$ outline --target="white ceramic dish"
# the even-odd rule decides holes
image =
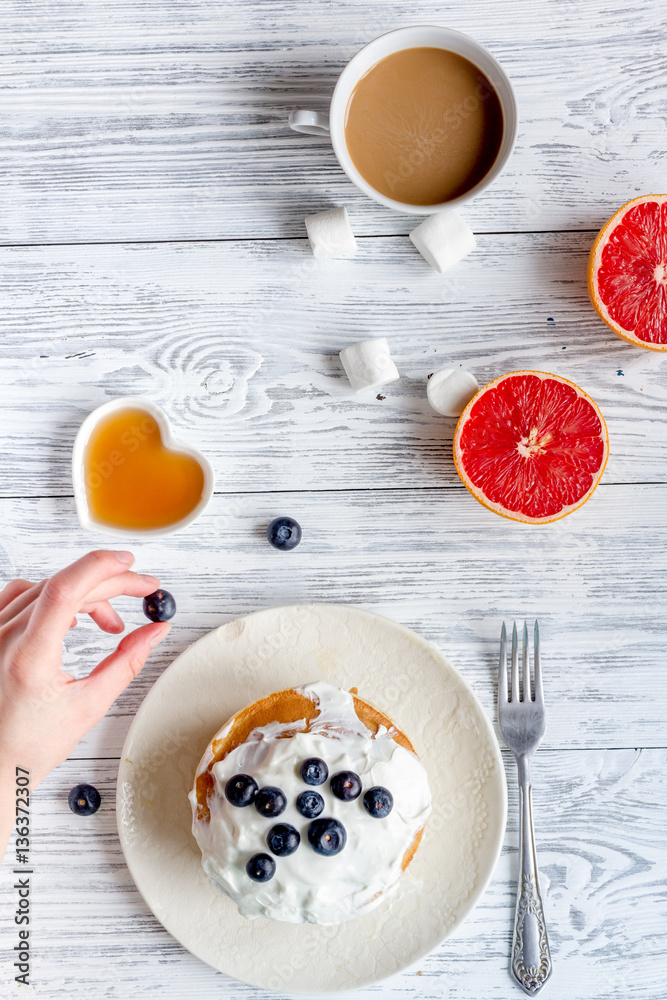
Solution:
[[[214,474],[210,462],[200,451],[173,438],[170,423],[164,411],[153,402],[142,397],[118,397],[98,407],[85,418],[77,433],[73,447],[72,460],[72,477],[77,514],[82,527],[87,530],[117,537],[156,537],[174,533],[197,519],[208,504],[213,494],[214,486]],[[169,526],[149,529],[120,528],[95,520],[90,513],[85,485],[84,455],[91,435],[101,420],[113,413],[127,408],[138,408],[147,412],[157,422],[164,446],[192,457],[200,464],[204,475],[202,498],[195,508],[185,517]]]
[[[375,983],[412,964],[439,945],[467,917],[487,885],[500,851],[506,820],[506,787],[500,752],[490,723],[471,689],[437,649],[406,628],[380,616],[350,607],[323,604],[280,607],[261,611],[221,626],[184,651],[155,683],[135,717],[124,745],[117,784],[117,818],[121,845],[136,885],[157,918],[186,948],[219,971],[259,987],[289,994],[343,991]],[[231,900],[216,890],[201,868],[201,856],[191,831],[191,810],[187,797],[203,750],[223,722],[247,704],[271,692],[322,678],[344,688],[357,687],[360,694],[391,716],[411,739],[427,770],[434,804],[422,842],[395,895],[371,912],[335,927],[282,923],[263,918],[250,921],[241,916]]]
[[[510,79],[500,64],[487,49],[468,35],[447,27],[430,25],[417,25],[392,30],[376,38],[364,46],[346,65],[336,83],[328,115],[319,111],[299,110],[290,114],[289,125],[293,130],[312,135],[329,135],[336,158],[350,180],[366,195],[382,205],[403,213],[417,215],[430,215],[447,208],[455,208],[470,200],[487,188],[503,170],[513,150],[518,128],[518,113],[516,97]],[[348,102],[359,80],[380,60],[396,52],[416,47],[434,47],[454,52],[469,60],[487,77],[497,94],[502,108],[504,123],[502,141],[494,163],[479,182],[459,196],[439,204],[417,205],[400,202],[381,193],[371,186],[358,171],[349,154],[345,139],[345,125]]]

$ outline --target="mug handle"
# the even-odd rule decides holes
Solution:
[[[301,133],[311,135],[328,135],[330,130],[329,127],[329,115],[325,113],[308,110],[299,110],[291,112],[289,119],[289,127],[294,130]]]

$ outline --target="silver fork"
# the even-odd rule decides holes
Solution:
[[[532,816],[531,779],[531,760],[546,731],[546,720],[540,659],[538,622],[534,624],[534,679],[531,685],[527,626],[524,622],[522,652],[522,698],[519,681],[519,658],[516,622],[513,627],[511,659],[511,686],[508,691],[507,657],[506,652],[507,639],[505,624],[502,625],[498,693],[498,710],[500,729],[506,743],[516,758],[520,798],[520,869],[512,944],[511,972],[526,994],[533,996],[539,993],[551,974],[552,965],[540,891]]]

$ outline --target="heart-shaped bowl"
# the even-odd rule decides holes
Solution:
[[[155,537],[174,533],[196,520],[208,505],[214,491],[214,471],[208,459],[198,450],[174,439],[168,417],[162,409],[150,400],[142,397],[118,397],[98,407],[85,418],[78,431],[74,442],[72,456],[72,476],[76,509],[81,526],[88,531],[121,537],[133,536],[142,537]],[[92,436],[102,420],[114,413],[127,409],[140,409],[154,419],[158,427],[164,448],[192,458],[199,464],[203,473],[202,497],[194,508],[179,520],[165,526],[147,528],[115,526],[95,518],[91,512],[85,482],[86,469],[85,464],[86,450]]]

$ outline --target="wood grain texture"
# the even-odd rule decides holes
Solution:
[[[356,259],[315,262],[305,240],[0,249],[0,276],[6,300],[0,315],[0,432],[4,457],[0,496],[71,494],[70,453],[76,430],[87,412],[114,395],[143,394],[167,407],[178,433],[205,452],[216,469],[218,491],[373,488],[459,485],[450,452],[455,421],[435,415],[426,401],[426,376],[438,366],[462,364],[475,372],[481,384],[509,370],[531,368],[555,372],[577,382],[597,400],[609,424],[611,454],[603,482],[666,482],[667,417],[666,356],[627,345],[601,322],[589,302],[584,280],[591,239],[586,234],[526,234],[480,237],[478,250],[444,276],[432,271],[405,237],[363,239]],[[379,392],[353,394],[336,354],[351,342],[386,334],[402,378]]]
[[[660,970],[667,967],[667,949],[663,930],[667,912],[663,882],[667,853],[666,750],[539,752],[535,765],[534,803],[544,899],[555,969],[552,995],[577,1000],[661,1000]],[[173,1000],[189,997],[261,998],[266,993],[224,978],[183,950],[161,927],[141,899],[126,868],[116,832],[114,803],[117,760],[101,761],[69,761],[53,772],[33,795],[33,995],[51,1000],[92,996],[112,1000],[157,996]],[[489,888],[457,936],[446,942],[417,967],[375,987],[354,993],[394,1000],[404,997],[509,1000],[518,995],[507,971],[518,842],[514,763],[505,753],[511,810],[504,848]],[[67,807],[67,792],[82,779],[95,784],[103,795],[101,810],[92,818],[75,817]],[[0,931],[4,942],[15,943],[10,917],[16,896],[6,868],[0,881]],[[22,996],[19,987],[7,978],[2,997]]]
[[[584,269],[594,233],[623,202],[641,193],[664,191],[667,108],[666,11],[644,0],[616,7],[580,0],[390,3],[268,0],[122,0],[6,0],[0,9],[0,289],[0,583],[17,574],[39,579],[105,539],[80,532],[71,499],[70,456],[75,431],[87,412],[113,395],[144,394],[167,408],[177,433],[206,452],[217,470],[217,494],[201,521],[174,537],[135,546],[139,569],[158,573],[179,602],[172,634],[107,716],[34,795],[33,995],[49,1000],[68,997],[260,1000],[264,993],[225,979],[188,954],[162,929],[138,895],[119,849],[113,802],[118,757],[129,725],[147,690],[176,654],[212,627],[257,608],[293,601],[343,601],[387,614],[436,643],[468,679],[492,718],[500,621],[540,618],[550,727],[535,769],[537,837],[555,969],[549,996],[571,1000],[664,1000],[667,977],[665,866],[667,859],[667,701],[664,672],[667,559],[667,357],[633,348],[608,332],[588,303]],[[417,221],[374,205],[346,180],[327,142],[289,132],[286,119],[294,107],[326,108],[337,75],[358,47],[385,30],[414,22],[446,24],[475,36],[502,61],[518,92],[520,124],[516,151],[499,181],[461,212],[478,235],[478,250],[445,276],[430,271],[405,236]],[[598,402],[610,426],[611,456],[601,486],[585,509],[544,529],[514,524],[486,512],[464,491],[450,461],[454,422],[434,415],[425,401],[425,376],[443,364],[466,366],[483,382],[518,367],[554,371],[581,384]],[[386,999],[514,1000],[518,994],[508,972],[517,860],[517,810],[513,766],[508,757],[510,816],[504,851],[489,890],[461,932],[416,969],[365,992]],[[379,393],[353,395],[336,357],[342,346],[376,335],[388,336],[402,379]],[[354,260],[313,261],[304,238],[303,216],[338,204],[347,204],[360,249]],[[0,996],[17,996],[8,955],[14,941],[12,877],[6,864],[0,871]],[[84,621],[66,639],[65,666],[81,676],[115,644]],[[270,549],[263,534],[269,519],[284,512],[301,520],[305,540],[289,556]],[[70,814],[66,791],[83,779],[102,789],[103,808],[87,822]],[[116,602],[130,626],[144,623],[137,600]],[[400,698],[400,678],[388,678],[386,698]]]
[[[423,0],[417,8],[403,0],[381,5],[351,0],[313,0],[306,9],[298,0],[248,4],[245,0],[160,2],[5,0],[0,15],[3,46],[0,154],[1,242],[22,243],[287,236],[301,235],[304,215],[339,203],[349,206],[357,233],[407,233],[415,223],[367,200],[343,175],[327,142],[291,133],[286,124],[289,111],[303,106],[326,110],[336,77],[361,45],[388,29],[412,23],[441,23],[475,36],[500,59],[514,82],[521,112],[516,152],[500,180],[466,209],[465,216],[477,232],[597,228],[629,197],[664,189],[664,151],[667,144],[667,82],[664,50],[665,10],[644,0],[608,7],[583,0],[538,0],[500,6],[492,0],[471,3]]]
[[[261,607],[298,602],[352,603],[395,618],[437,644],[471,683],[492,718],[501,621],[537,617],[542,628],[545,683],[550,710],[547,748],[667,746],[667,694],[661,680],[667,643],[664,609],[667,599],[667,486],[648,486],[601,486],[586,507],[550,527],[523,525],[500,518],[480,506],[464,489],[448,490],[216,495],[200,521],[170,538],[134,545],[139,570],[156,574],[177,599],[178,611],[167,642],[108,715],[75,751],[75,757],[118,756],[131,720],[148,689],[174,655],[212,627]],[[1,500],[0,515],[6,531],[0,558],[1,579],[17,575],[38,579],[106,541],[102,535],[82,535],[71,499]],[[86,671],[118,641],[83,621],[68,637],[66,667],[77,675]],[[299,547],[291,553],[276,552],[265,539],[265,528],[272,517],[286,512],[298,518],[305,535]],[[144,623],[139,600],[116,601],[131,626]],[[386,710],[400,695],[400,678],[388,678]],[[653,539],[650,559],[645,538]]]

